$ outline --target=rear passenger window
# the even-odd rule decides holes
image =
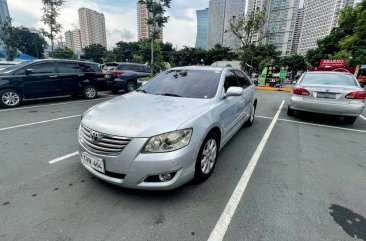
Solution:
[[[251,85],[251,83],[247,76],[242,72],[237,70],[235,72],[237,76],[239,84],[240,87],[245,88]]]
[[[32,69],[34,75],[35,74],[47,74],[54,73],[54,63],[41,63],[43,64],[39,64],[30,66],[30,69]]]
[[[59,63],[57,64],[58,72],[61,73],[78,73],[80,72],[80,68],[79,68],[78,64],[74,63]]]
[[[224,87],[226,93],[227,91],[230,87],[236,87],[240,86],[238,85],[238,81],[236,77],[236,76],[233,71],[228,71],[225,78]]]
[[[97,64],[85,63],[79,63],[79,64],[81,71],[85,73],[86,72],[93,73],[98,72],[102,72],[102,71],[98,66]]]
[[[129,65],[120,65],[118,68],[118,70],[130,70]]]

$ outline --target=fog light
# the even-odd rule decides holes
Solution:
[[[168,174],[160,174],[159,176],[159,180],[162,182],[170,181],[172,178],[171,174],[167,173]]]

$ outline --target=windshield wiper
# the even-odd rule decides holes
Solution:
[[[175,97],[184,97],[176,94],[168,93],[158,93],[160,94],[155,94],[158,95],[168,96]]]

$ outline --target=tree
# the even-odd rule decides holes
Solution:
[[[64,4],[65,0],[42,0],[43,6],[42,10],[43,10],[42,22],[47,26],[49,30],[41,29],[42,34],[46,37],[50,39],[51,43],[51,55],[53,58],[54,46],[54,42],[55,36],[61,32],[62,26],[61,24],[57,22],[57,18],[60,14],[60,7]]]
[[[4,43],[5,47],[6,57],[7,61],[13,61],[16,56],[17,58],[17,48],[16,48],[19,42],[19,36],[17,31],[15,27],[12,26],[12,19],[8,17],[5,21],[1,27],[1,31],[2,33],[0,37],[1,41]]]
[[[66,47],[64,48],[58,48],[54,51],[53,56],[54,58],[61,59],[75,59],[75,55],[72,49],[70,49]]]
[[[237,17],[233,16],[229,23],[230,28],[224,32],[231,32],[240,40],[242,45],[242,49],[248,48],[253,42],[254,36],[258,36],[257,42],[261,42],[265,38],[269,36],[269,32],[265,29],[265,25],[267,20],[266,12],[261,10],[259,8],[246,15],[244,14]]]
[[[281,59],[281,65],[288,68],[288,71],[291,71],[292,75],[292,79],[294,79],[298,71],[306,70],[307,69],[307,65],[304,57],[296,54],[297,55],[285,56]]]
[[[112,52],[114,51],[106,51],[104,54],[102,61],[103,59],[103,63],[115,62],[116,61],[116,57],[114,53]]]
[[[114,47],[113,52],[116,58],[116,61],[120,62],[131,61],[133,57],[133,55],[137,53],[140,49],[139,43],[137,42],[125,42],[121,41],[117,43],[115,49]]]
[[[84,48],[84,54],[85,52],[84,58],[89,59],[95,62],[99,63],[103,63],[103,57],[104,57],[107,50],[105,47],[100,44],[92,44]]]
[[[31,56],[38,58],[43,58],[44,56],[44,51],[47,47],[47,43],[43,36],[39,35],[38,33],[34,33],[29,30],[28,28],[22,26],[17,28],[16,29],[19,37],[19,41],[17,45],[17,48],[22,52]]]
[[[161,33],[160,31],[168,21],[170,17],[164,15],[166,12],[166,8],[170,8],[171,0],[139,0],[138,3],[146,5],[146,7],[149,13],[149,16],[146,21],[149,27],[149,31],[151,44],[151,61],[150,63],[152,74],[154,74],[154,56],[155,40],[158,39]]]
[[[204,64],[206,65],[210,65],[215,62],[218,61],[227,60],[229,61],[237,58],[238,57],[236,53],[233,52],[231,48],[227,47],[224,47],[219,44],[217,44],[214,46],[215,47],[208,50],[207,49],[207,54],[205,58],[203,58],[204,60]]]

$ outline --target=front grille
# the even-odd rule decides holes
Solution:
[[[98,132],[91,129],[81,124],[80,133],[79,132],[81,143],[84,144],[84,147],[93,152],[96,153],[108,155],[117,155],[123,151],[123,150],[128,144],[131,140],[130,138],[115,136]],[[97,140],[95,140],[94,136],[98,136]]]

